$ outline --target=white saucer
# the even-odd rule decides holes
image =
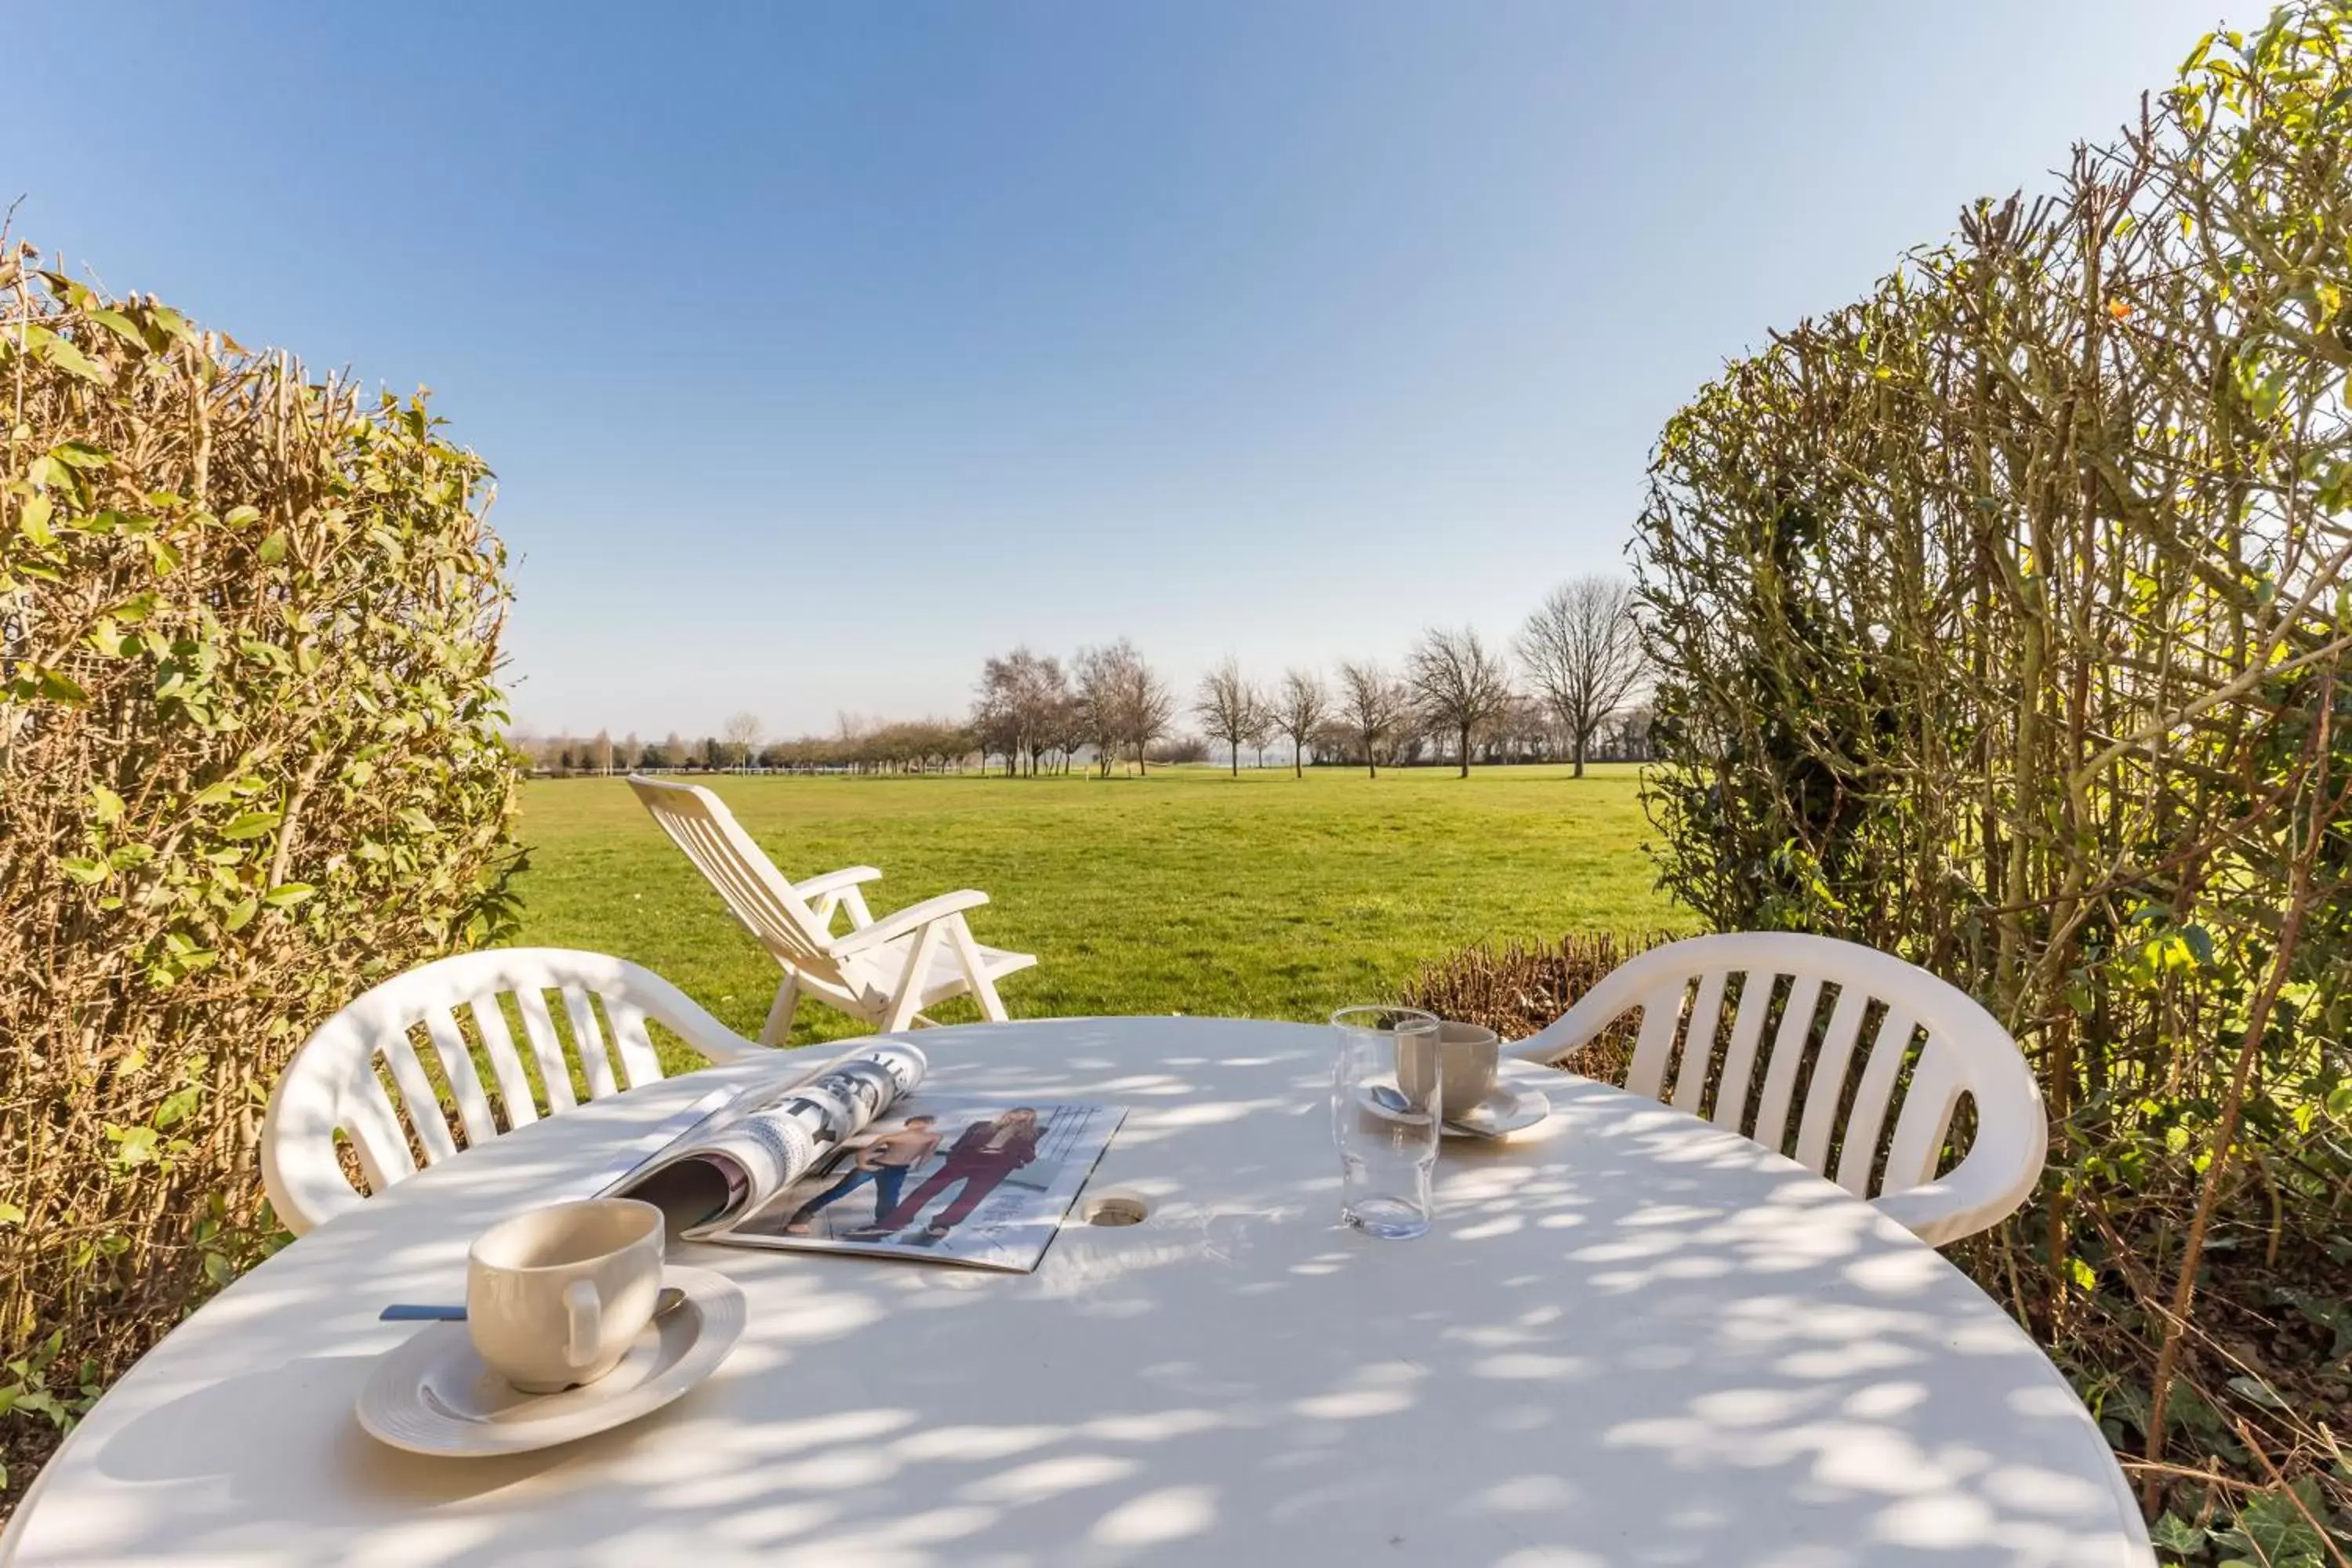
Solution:
[[[1443,1124],[1443,1133],[1451,1137],[1500,1138],[1541,1122],[1550,1112],[1549,1098],[1538,1088],[1517,1088],[1500,1083],[1488,1095],[1459,1117],[1448,1119]]]
[[[358,1396],[356,1413],[361,1425],[377,1439],[410,1452],[451,1458],[523,1453],[578,1439],[646,1415],[689,1391],[720,1364],[741,1333],[748,1320],[744,1295],[731,1280],[709,1270],[671,1265],[664,1270],[664,1284],[683,1289],[686,1300],[646,1328],[615,1369],[592,1384],[542,1396],[520,1393],[480,1361],[463,1321],[433,1323],[385,1354]]]

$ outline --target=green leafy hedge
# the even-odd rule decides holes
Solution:
[[[1662,435],[1638,544],[1645,634],[1660,671],[1650,802],[1667,887],[1718,926],[1818,930],[1906,954],[1973,991],[2013,1029],[2037,1067],[2053,1125],[2046,1183],[2024,1215],[1961,1249],[1961,1260],[2053,1348],[2185,1542],[2242,1486],[2273,1488],[2244,1520],[2302,1518],[2276,1475],[2301,1471],[2326,1510],[2352,1515],[2352,1476],[2337,1446],[2352,1379],[2335,1334],[2352,1275],[2342,1235],[2352,1173],[2352,5],[2317,0],[2281,7],[2260,31],[2211,36],[2112,144],[2083,149],[2052,196],[1976,205],[1950,241],[1916,253],[1862,301],[1787,330],[1696,394]]]
[[[0,265],[0,1408],[10,1453],[37,1452],[93,1390],[274,1241],[255,1160],[268,1089],[309,1028],[377,978],[495,933],[505,919],[514,780],[494,678],[507,595],[503,549],[487,526],[488,468],[439,435],[422,401],[365,400],[346,383],[313,383],[284,354],[249,353],[153,300],[104,299],[16,247]]]

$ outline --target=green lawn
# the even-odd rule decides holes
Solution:
[[[1416,963],[1483,940],[1551,940],[1570,930],[1646,930],[1690,925],[1654,887],[1633,767],[1601,767],[1581,782],[1554,768],[1480,769],[1466,782],[1435,768],[1382,774],[1244,770],[1160,769],[1146,779],[850,778],[720,777],[713,786],[789,878],[866,862],[887,874],[866,890],[877,914],[959,887],[985,889],[993,902],[971,917],[982,942],[1040,954],[1041,964],[1003,984],[1013,1016],[1175,1012],[1312,1020],[1348,1002],[1390,998]],[[524,790],[521,837],[530,847],[521,942],[605,951],[653,967],[747,1035],[760,1028],[779,973],[617,779],[536,780]],[[795,1043],[858,1032],[858,1026],[818,1004],[803,1005]]]

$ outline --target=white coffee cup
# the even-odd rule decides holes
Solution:
[[[659,1294],[665,1242],[663,1213],[651,1205],[624,1198],[565,1203],[517,1215],[481,1236],[469,1250],[467,1291],[467,1325],[472,1343],[483,1361],[523,1393],[550,1393],[594,1381],[611,1372],[651,1318]]]
[[[1499,1037],[1496,1031],[1472,1024],[1449,1020],[1441,1022],[1439,1037],[1441,1108],[1443,1117],[1451,1120],[1464,1116],[1494,1090],[1498,1068]]]

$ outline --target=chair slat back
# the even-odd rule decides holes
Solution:
[[[2047,1141],[2038,1091],[2015,1044],[1983,1008],[1950,984],[1901,960],[1854,944],[1791,933],[1735,933],[1675,942],[1633,958],[1517,1054],[1549,1060],[1580,1047],[1612,1020],[1637,1007],[1643,1014],[1624,1086],[1782,1152],[1859,1196],[1889,1200],[1923,1236],[1945,1224],[1939,1209],[1963,1168],[1978,1167],[1964,1187],[1993,1194],[1972,1202],[2015,1206],[2038,1173]],[[1979,1131],[1969,1155],[1948,1177],[1938,1172],[1961,1096],[1976,1101]],[[1726,1038],[1721,1025],[1726,997],[1736,985],[1738,1000]]]
[[[581,1068],[592,1100],[604,1098],[620,1091],[621,1087],[605,1051],[596,1013],[584,989],[577,985],[566,985],[560,988]]]
[[[1865,1013],[1873,998],[1857,984],[1841,985],[1829,1026],[1822,1037],[1811,1078],[1794,1157],[1810,1170],[1825,1174],[1833,1135],[1838,1129],[1838,1112]],[[1908,1035],[1895,1049],[1907,1047]]]
[[[1762,1097],[1750,1137],[1775,1150],[1783,1147],[1787,1120],[1807,1037],[1812,1026],[1823,983],[1818,974],[1799,975],[1792,984],[1767,1066]],[[1719,1105],[1716,1122],[1739,1131],[1739,1106],[1728,1102]]]
[[[532,1047],[532,1058],[539,1070],[552,1114],[577,1107],[569,1068],[552,1017],[542,993],[531,987],[512,994]]]
[[[473,1020],[483,1039],[498,1083],[499,1095],[508,1113],[509,1128],[528,1124],[539,1117],[531,1087],[496,993],[483,993],[469,998],[467,1005]]]
[[[1854,1096],[1834,1177],[1841,1186],[1859,1196],[1868,1197],[1874,1152],[1878,1149],[1885,1122],[1916,1026],[1916,1013],[1908,1005],[1898,1001],[1889,1003],[1875,1032]]]
[[[1771,997],[1771,987],[1750,985],[1743,988],[1724,1059],[1718,1094],[1717,1125],[1738,1119],[1736,1108],[1746,1107]],[[1696,1103],[1684,1108],[1696,1110]]]
[[[540,1119],[539,1093],[506,1026],[504,1004],[542,1022],[546,1048],[533,1052],[551,1112],[575,1108],[574,1068],[594,1100],[662,1079],[661,1068],[649,1044],[630,1061],[625,1084],[607,1057],[606,1030],[610,1009],[602,1019],[587,988],[575,984],[540,987],[522,984],[448,1001],[429,985],[407,986],[382,1000],[365,1019],[353,1021],[367,1036],[370,1073],[380,1068],[398,1089],[400,1105],[391,1131],[396,1145],[376,1151],[387,1168],[411,1155],[411,1136],[429,1164]],[[387,1130],[380,1119],[341,1128],[355,1142],[363,1137],[383,1138]],[[546,1002],[549,989],[561,997],[566,1030],[558,1032]],[[431,1047],[429,1069],[412,1036],[420,1027]],[[484,1084],[477,1056],[490,1067],[490,1083]],[[462,1145],[448,1123],[453,1108]]]
[[[263,1151],[265,1179],[281,1218],[299,1233],[361,1197],[342,1173],[333,1149],[339,1137],[351,1144],[371,1193],[511,1129],[575,1107],[574,1068],[593,1100],[658,1080],[664,1076],[646,1023],[656,1018],[709,1056],[732,1058],[753,1048],[656,976],[614,958],[554,950],[499,950],[440,961],[386,982],[342,1009],[307,1041],[273,1093]],[[522,1023],[530,1058],[517,1047],[508,1009]],[[549,1005],[550,994],[559,997],[562,1024]]]
[[[712,886],[735,919],[760,942],[793,967],[830,979],[842,980],[842,966],[830,952],[824,926],[731,815],[723,801],[703,787],[632,775],[627,782],[657,823]]]

